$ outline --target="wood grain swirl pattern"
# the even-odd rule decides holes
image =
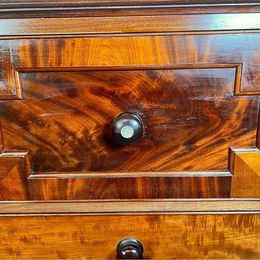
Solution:
[[[107,17],[103,11],[94,18],[59,18],[43,19],[41,24],[38,19],[1,19],[2,26],[7,23],[18,26],[1,29],[0,86],[0,100],[1,136],[1,151],[13,153],[29,150],[31,169],[23,169],[19,176],[27,176],[32,171],[28,181],[31,199],[124,198],[183,197],[187,198],[230,197],[232,188],[232,176],[228,171],[228,147],[259,147],[259,133],[256,137],[259,109],[260,77],[259,34],[258,9],[252,13],[252,5],[228,6],[230,12],[221,4],[211,9],[208,5],[198,6],[193,10],[196,15],[185,11],[185,6],[180,6],[173,12],[169,9],[162,16],[156,7],[148,18],[140,8],[139,16],[133,9],[130,17],[123,14],[122,10]],[[109,127],[114,116],[128,109],[143,117],[146,125],[144,139],[134,147],[117,147],[111,140]],[[3,164],[9,174],[10,158],[5,157]],[[232,17],[241,17],[236,24],[232,23]],[[224,9],[226,13],[220,14],[216,10]],[[10,188],[11,200],[16,198]],[[61,37],[62,33],[72,33],[68,36]],[[105,21],[112,21],[107,29]],[[77,35],[87,33],[96,35]],[[177,16],[179,23],[174,22]]]
[[[24,99],[10,103],[2,103],[0,111],[6,150],[15,150],[24,149],[31,152],[32,172],[38,172],[135,171],[189,171],[228,170],[228,146],[254,146],[256,137],[258,97],[233,97],[235,68],[216,69],[200,69],[107,71],[36,73],[21,73]],[[145,127],[145,136],[138,144],[128,147],[122,147],[113,142],[112,137],[111,124],[115,116],[126,111],[135,112],[143,119]]]

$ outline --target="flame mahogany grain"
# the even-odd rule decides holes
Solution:
[[[10,151],[22,149],[30,151],[33,172],[37,172],[132,171],[192,171],[227,170],[228,162],[228,146],[254,146],[256,137],[258,97],[233,97],[235,69],[218,68],[213,69],[144,70],[118,71],[58,72],[21,73],[24,100],[1,104],[1,118],[5,143],[5,149]],[[145,127],[145,134],[141,141],[134,145],[125,147],[117,145],[112,139],[111,125],[113,118],[125,111],[135,112],[143,119]]]
[[[29,199],[146,198],[189,198],[230,197],[232,192],[232,175],[229,171],[232,166],[229,155],[229,147],[259,147],[259,96],[260,91],[259,18],[259,3],[242,3],[235,5],[233,1],[209,4],[204,1],[185,3],[178,1],[134,2],[131,6],[123,1],[90,1],[67,3],[58,0],[50,3],[25,1],[21,13],[21,1],[3,2],[0,12],[0,118],[1,122],[0,143],[3,178],[0,184],[0,197],[8,199]],[[134,146],[121,147],[114,144],[111,137],[111,123],[114,117],[125,110],[137,113],[144,119],[145,133],[143,139]],[[16,159],[16,153],[29,151],[25,159]],[[18,194],[12,190],[12,185],[21,188]]]
[[[259,228],[260,164],[260,84],[260,2],[255,0],[151,0],[83,0],[33,0],[9,0],[0,2],[0,201],[0,258],[7,259],[114,259],[117,242],[131,236],[142,241],[145,259],[208,259],[245,258],[259,259]],[[111,134],[111,124],[115,116],[126,111],[137,113],[142,119],[145,125],[143,138],[134,146],[124,147],[114,144]]]

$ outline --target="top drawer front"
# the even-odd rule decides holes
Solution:
[[[255,146],[258,109],[258,97],[235,97],[233,93],[236,72],[236,68],[212,68],[193,69],[165,69],[94,71],[19,73],[23,91],[23,100],[14,101],[10,103],[4,103],[1,110],[5,150],[12,151],[24,149],[30,151],[32,156],[32,169],[35,173],[42,172],[101,171],[178,171],[227,170],[228,164],[228,146],[246,147]],[[128,146],[117,145],[112,136],[112,128],[113,118],[124,112],[130,112],[139,116],[143,120],[144,132],[142,138],[135,144]]]
[[[144,197],[228,197],[231,193],[231,175],[237,167],[232,153],[229,160],[229,150],[230,146],[253,148],[257,143],[257,123],[259,111],[258,96],[260,92],[259,82],[260,68],[259,45],[260,37],[258,32],[236,33],[230,33],[167,35],[85,37],[65,38],[1,40],[1,86],[0,90],[1,142],[2,154],[0,159],[4,162],[2,180],[20,179],[20,193],[12,194],[13,199],[35,198],[56,199],[64,198],[77,199],[87,198]],[[143,138],[135,146],[121,147],[114,144],[111,137],[110,125],[114,117],[125,111],[136,113],[142,118],[145,126]],[[30,159],[13,168],[12,159],[17,161],[19,156]],[[102,179],[106,191],[98,194],[94,191]],[[92,183],[92,191],[83,193]],[[66,189],[66,194],[60,195]],[[176,178],[173,182],[169,178]]]

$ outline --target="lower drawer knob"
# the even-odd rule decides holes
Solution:
[[[119,115],[114,119],[112,131],[113,131],[113,137],[115,141],[116,142],[121,145],[130,145],[135,143],[142,137],[143,133],[143,124],[141,118],[137,115],[133,113],[129,112],[126,112]]]
[[[143,259],[143,252],[144,250],[142,245],[141,242],[133,238],[128,238],[121,240],[118,244],[116,249],[117,251],[117,259]]]

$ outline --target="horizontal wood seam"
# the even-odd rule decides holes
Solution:
[[[122,8],[131,8],[146,7],[153,8],[151,7],[171,6],[176,7],[183,6],[187,7],[202,6],[207,6],[211,7],[218,6],[234,6],[241,5],[246,6],[256,4],[258,4],[258,1],[251,0],[251,1],[242,0],[230,1],[231,0],[225,1],[212,1],[208,0],[198,1],[174,1],[170,0],[166,1],[165,0],[149,1],[139,1],[141,2],[131,0],[127,1],[85,1],[84,3],[81,1],[70,1],[70,3],[62,2],[64,3],[58,3],[54,1],[48,1],[48,4],[41,2],[41,3],[33,1],[20,1],[18,0],[14,2],[6,1],[2,1],[0,4],[0,8],[6,10],[11,10],[15,8],[17,11],[26,9],[33,10],[37,8],[53,8],[59,8],[63,10],[66,8],[77,8],[81,7],[90,8],[113,8],[117,7]]]
[[[260,29],[244,30],[238,29],[240,30],[226,30],[212,31],[208,30],[202,31],[189,31],[167,32],[156,32],[124,33],[98,33],[94,34],[84,33],[60,34],[50,34],[28,35],[0,35],[0,40],[4,40],[25,39],[46,39],[67,38],[93,38],[116,37],[133,37],[138,36],[136,37],[145,36],[164,36],[173,35],[171,36],[178,35],[201,35],[224,34],[241,34],[241,33],[245,34],[250,33],[250,34],[255,33],[259,33]]]
[[[106,201],[108,200],[100,201],[57,201],[58,202],[50,201],[46,202],[44,201],[4,202],[0,202],[0,214],[126,214],[145,214],[149,213],[153,214],[156,213],[160,214],[177,213],[181,213],[186,214],[187,212],[208,213],[223,213],[228,212],[232,213],[243,212],[250,212],[255,213],[260,211],[260,199],[249,199],[245,200],[237,199],[223,199],[213,200],[211,199],[207,200],[203,199],[191,200],[184,200],[180,199],[178,200],[114,200]]]

